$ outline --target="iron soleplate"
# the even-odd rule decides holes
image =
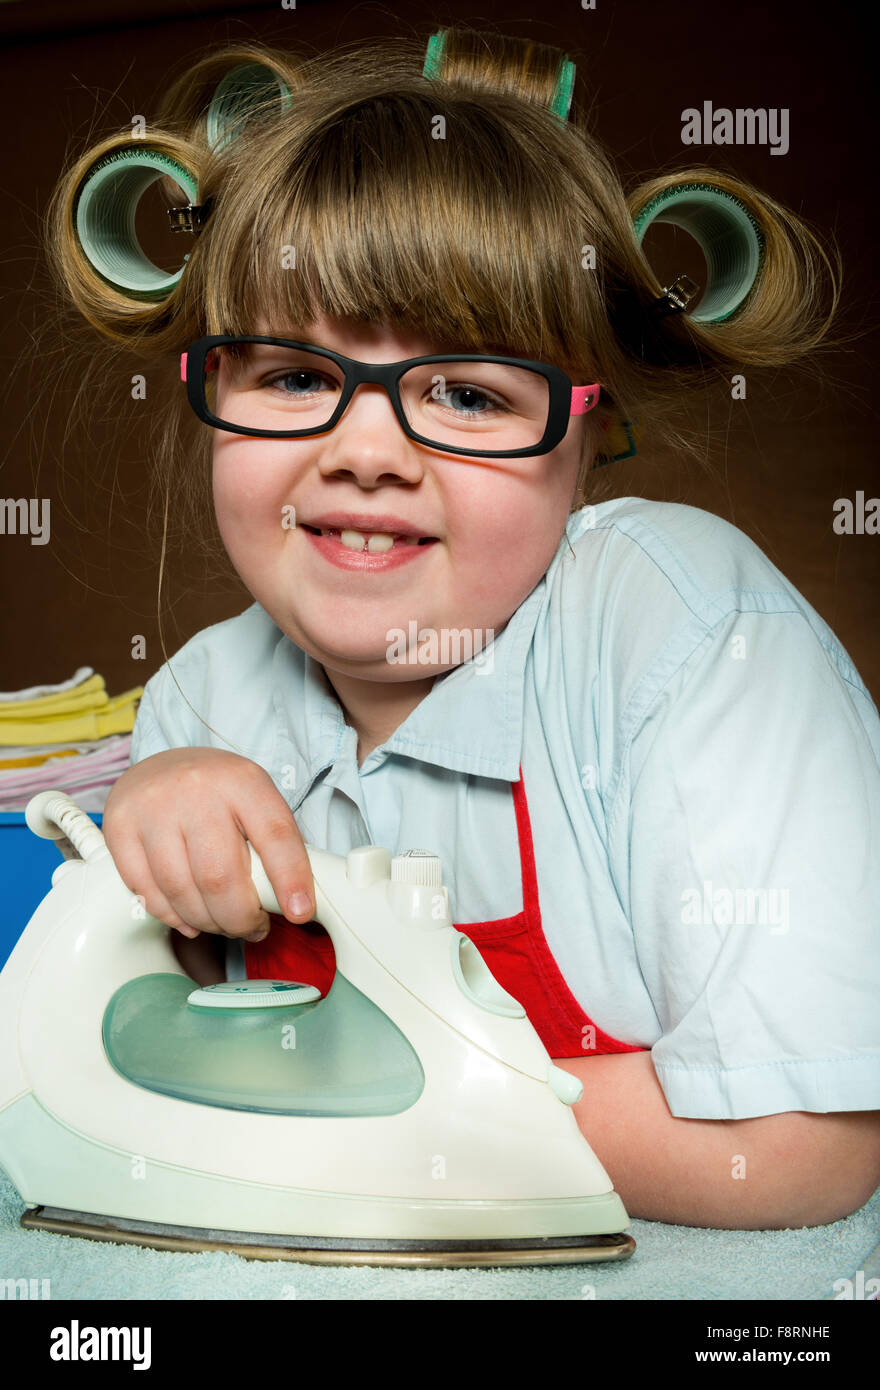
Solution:
[[[485,1240],[396,1240],[294,1236],[182,1227],[40,1206],[22,1213],[20,1224],[24,1227],[106,1242],[140,1245],[161,1250],[199,1253],[219,1250],[256,1260],[282,1260],[318,1264],[438,1268],[570,1264],[627,1259],[634,1253],[635,1241],[625,1233],[579,1236]]]

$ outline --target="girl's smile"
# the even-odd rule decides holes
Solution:
[[[382,525],[374,524],[370,531],[348,526],[343,529],[312,528],[303,522],[299,524],[310,538],[317,552],[325,556],[328,561],[343,569],[359,571],[363,573],[375,573],[410,563],[424,553],[425,547],[437,544],[436,538],[409,536],[392,533],[390,522],[383,521]]]

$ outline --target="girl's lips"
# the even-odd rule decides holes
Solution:
[[[310,544],[324,557],[339,568],[360,573],[385,571],[413,562],[418,556],[430,550],[438,542],[434,539],[414,544],[396,538],[391,548],[383,552],[358,551],[343,545],[338,535],[323,535],[303,526],[303,530]]]

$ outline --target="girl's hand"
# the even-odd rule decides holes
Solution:
[[[308,922],[314,915],[314,889],[308,855],[292,813],[266,771],[256,763],[236,754],[202,746],[162,751],[133,765],[115,781],[105,804],[102,829],[114,863],[127,888],[143,899],[147,912],[191,938],[203,931],[251,941],[263,940],[271,927],[251,878],[247,839],[260,857],[282,910],[290,921]],[[294,910],[289,902],[293,893],[305,893],[308,902]]]

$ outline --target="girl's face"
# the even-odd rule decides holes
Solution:
[[[564,441],[551,453],[531,458],[483,460],[443,453],[410,440],[400,428],[383,387],[368,382],[359,386],[333,431],[302,439],[262,439],[214,431],[213,488],[218,525],[229,557],[249,592],[293,642],[329,670],[374,682],[420,681],[449,669],[471,654],[449,633],[470,631],[474,654],[497,636],[546,571],[560,541],[573,498],[582,453],[584,417],[572,417]],[[367,362],[386,362],[451,350],[375,325],[353,325],[323,317],[304,331],[288,330],[288,336]],[[339,511],[364,518],[359,530],[394,531],[389,518],[435,540],[406,549],[403,563],[388,565],[389,556],[343,550],[337,539],[320,542],[309,529]],[[409,634],[416,632],[436,635],[433,649]],[[398,633],[406,639],[411,655],[402,663]]]

